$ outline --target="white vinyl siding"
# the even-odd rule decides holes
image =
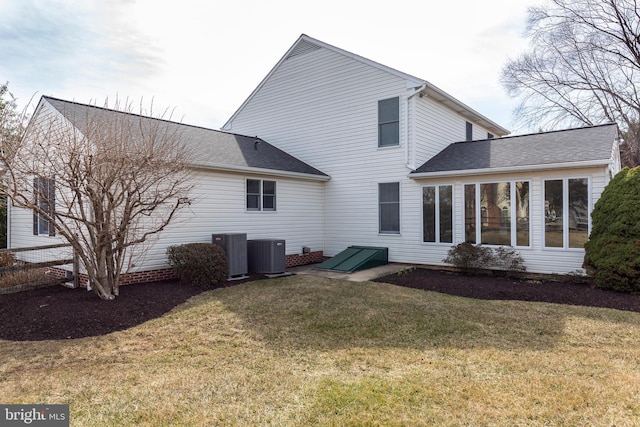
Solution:
[[[401,200],[405,200],[408,190],[403,184],[410,182],[404,158],[404,143],[406,131],[407,80],[351,58],[323,48],[311,51],[288,59],[279,66],[233,121],[230,131],[248,135],[256,134],[267,141],[328,174],[331,178],[325,185],[324,213],[325,222],[324,247],[325,255],[333,256],[351,245],[388,246],[393,256],[396,246],[400,246],[399,233],[379,234],[378,182],[400,182]],[[378,101],[399,97],[400,145],[378,149]],[[278,186],[278,212],[280,212],[281,190]],[[404,204],[401,211],[401,225],[405,216]],[[421,81],[415,81],[414,86],[418,86]]]
[[[225,233],[247,233],[247,239],[284,239],[286,243],[286,255],[300,254],[304,245],[315,251],[323,250],[323,182],[279,177],[258,176],[252,177],[259,180],[277,180],[278,210],[266,215],[258,215],[245,209],[245,192],[247,176],[242,174],[205,171],[196,171],[194,175],[196,187],[191,195],[192,204],[186,209],[182,210],[165,230],[145,244],[146,252],[143,256],[133,260],[134,266],[131,271],[148,270],[167,268],[166,248],[171,245],[195,242],[211,242],[211,235]],[[11,208],[11,247],[18,247],[51,244],[51,240],[32,235],[32,212],[23,209]]]
[[[196,175],[197,187],[194,189],[193,202],[189,208],[180,213],[175,222],[169,225],[162,233],[159,239],[150,248],[144,260],[138,261],[135,265],[144,265],[145,270],[166,267],[166,247],[170,245],[194,242],[211,242],[211,234],[236,233],[247,233],[247,239],[285,239],[286,255],[302,253],[302,246],[308,246],[313,251],[323,250],[323,182],[277,177],[277,210],[264,215],[245,210],[245,191],[247,176],[240,174],[200,171]],[[248,179],[273,180],[273,177],[256,176]]]

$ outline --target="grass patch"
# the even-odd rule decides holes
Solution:
[[[98,337],[64,341],[20,342],[0,341],[0,394],[4,403],[70,403],[71,425],[336,425],[634,425],[640,415],[640,313],[549,304],[502,301],[479,301],[372,282],[358,283],[307,276],[293,276],[204,292],[162,317],[128,330]]]

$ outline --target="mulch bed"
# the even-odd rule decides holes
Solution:
[[[418,268],[405,274],[394,274],[380,278],[374,281],[389,283],[407,287],[438,292],[458,296],[489,300],[515,300],[608,308],[630,311],[640,312],[640,295],[635,295],[592,287],[586,284],[567,282],[547,281],[520,279],[497,276],[465,276],[459,273],[422,268]]]
[[[164,314],[193,296],[201,293],[203,289],[171,281],[121,286],[119,297],[111,301],[102,301],[95,294],[84,289],[72,289],[56,286],[0,296],[0,339],[17,341],[58,340],[104,335],[112,332],[129,328]],[[640,312],[640,295],[632,295],[593,288],[582,284],[520,280],[503,277],[487,276],[469,277],[453,273],[419,268],[404,274],[394,274],[375,280],[402,286],[479,299],[535,301],[610,308]],[[247,280],[255,280],[263,277],[252,277]],[[236,285],[245,281],[229,282]]]

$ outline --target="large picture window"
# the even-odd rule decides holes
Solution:
[[[506,181],[502,182],[475,184],[465,184],[464,189],[464,208],[465,242],[477,244],[512,246],[530,246],[530,183],[526,181],[520,181],[514,182]]]
[[[400,234],[400,199],[399,182],[394,182],[392,183],[379,183],[378,187],[379,199],[379,232],[383,234]]]
[[[453,243],[453,187],[449,185],[423,187],[423,242]]]
[[[276,211],[276,181],[248,179],[246,181],[246,209],[249,211]]]
[[[545,180],[544,188],[545,247],[554,248],[583,248],[588,239],[589,225],[589,195],[587,178]]]
[[[399,119],[399,97],[378,101],[378,147],[396,146],[399,145],[400,120]]]

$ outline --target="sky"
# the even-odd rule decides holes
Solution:
[[[214,129],[221,127],[303,33],[324,42],[428,81],[514,133],[522,133],[512,115],[516,102],[508,96],[499,82],[501,69],[509,58],[515,58],[527,49],[528,43],[524,35],[527,9],[536,0],[395,0],[391,3],[344,0],[302,1],[286,0],[61,0],[0,0],[0,82],[9,82],[9,88],[23,109],[33,98],[32,105],[43,95],[84,103],[113,106],[115,102],[130,103],[134,111]]]

